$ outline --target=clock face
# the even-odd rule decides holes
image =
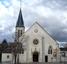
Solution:
[[[39,31],[36,29],[33,31],[36,33]]]

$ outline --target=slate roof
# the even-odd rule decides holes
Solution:
[[[8,47],[9,48],[5,49],[2,53],[12,53],[11,49]]]
[[[20,10],[17,22],[16,27],[24,27],[24,24],[22,14],[21,7]]]

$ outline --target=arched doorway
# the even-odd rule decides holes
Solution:
[[[38,52],[34,52],[33,55],[33,62],[38,62]]]
[[[45,62],[48,62],[48,56],[45,56]]]

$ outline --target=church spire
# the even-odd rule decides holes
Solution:
[[[20,10],[17,22],[16,27],[24,27],[24,21],[23,23],[22,12],[20,7]]]
[[[22,37],[22,33],[23,35],[25,31],[24,23],[22,15],[21,4],[21,0],[20,1],[20,11],[18,17],[17,23],[16,24],[16,25],[15,29],[16,27],[15,32],[15,37],[18,39],[21,35]]]

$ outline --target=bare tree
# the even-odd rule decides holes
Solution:
[[[26,49],[26,47],[27,43],[26,45],[27,39],[28,38],[24,35],[19,39],[20,40],[18,41],[22,43],[22,47],[25,51]]]
[[[26,49],[26,41],[27,39],[25,35],[24,35],[19,39],[20,38],[17,39],[16,37],[12,36],[12,37],[15,41],[14,42],[9,44],[10,47],[14,55],[15,61],[14,60],[15,64],[16,64],[16,58],[18,54],[17,64],[19,64],[19,53],[21,53],[22,47],[25,51]]]
[[[16,42],[16,41],[13,43],[8,44],[10,45],[10,49],[11,49],[14,55],[15,59],[15,64],[16,64],[16,57],[18,52],[21,53],[22,45],[22,43],[20,42]]]

